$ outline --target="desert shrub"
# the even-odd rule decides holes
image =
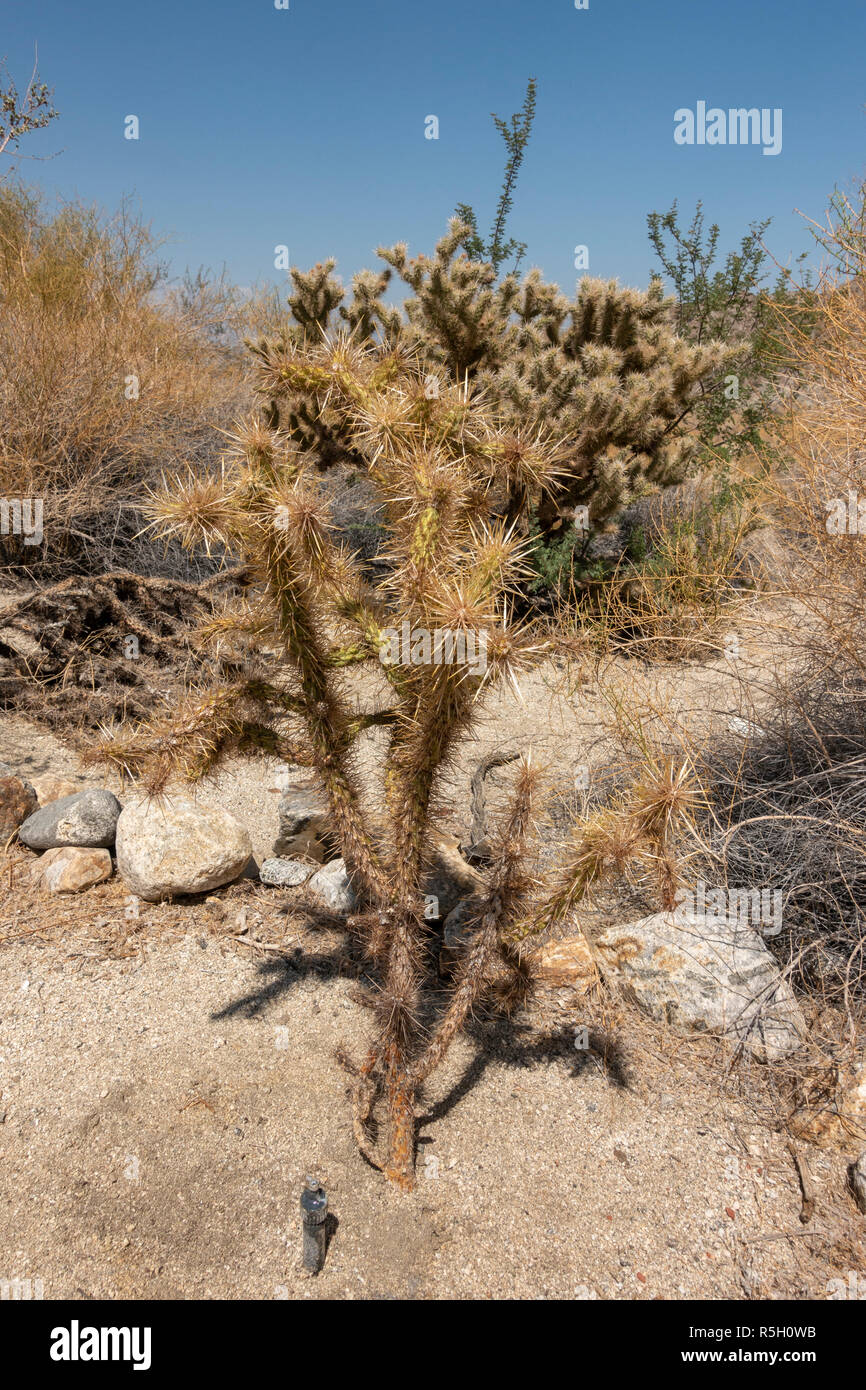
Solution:
[[[693,423],[701,443],[701,466],[714,468],[720,461],[728,463],[768,443],[765,428],[777,395],[777,378],[783,369],[791,370],[793,363],[784,351],[779,316],[807,314],[811,293],[809,274],[796,286],[791,268],[780,268],[772,288],[767,285],[769,256],[762,241],[771,219],[751,223],[737,248],[720,257],[718,223],[706,228],[703,206],[699,200],[689,228],[681,226],[677,201],[666,213],[652,212],[647,217],[649,238],[662,272],[674,289],[676,333],[688,342],[698,344],[713,339],[733,349],[727,375],[700,381]]]
[[[789,952],[800,984],[823,992],[844,1008],[863,994],[866,873],[866,527],[860,529],[859,498],[866,495],[866,458],[862,446],[866,419],[866,239],[862,235],[864,198],[862,189],[851,199],[835,194],[818,240],[831,254],[831,264],[805,299],[781,312],[777,326],[786,358],[793,364],[798,382],[787,416],[780,423],[775,469],[764,482],[788,553],[786,641],[794,654],[794,673],[774,686],[773,699],[754,718],[746,738],[717,744],[707,762],[716,820],[712,840],[729,876],[750,886],[780,889],[784,900],[784,932],[769,943],[780,953]]]
[[[558,544],[545,547],[535,534],[529,558],[540,574],[528,587],[547,601],[536,606],[553,616],[569,642],[575,634],[606,652],[622,651],[654,661],[710,658],[721,650],[723,634],[736,622],[735,614],[757,585],[756,571],[750,560],[745,540],[762,520],[763,480],[742,470],[719,469],[716,473],[705,472],[677,487],[644,497],[623,511],[613,535],[581,542],[568,530]]]
[[[801,638],[813,668],[866,673],[866,504],[866,451],[862,445],[866,432],[866,238],[862,234],[866,189],[863,185],[853,200],[835,194],[819,237],[821,244],[835,253],[814,294],[807,319],[792,313],[781,321],[786,350],[795,364],[801,385],[793,397],[781,433],[785,462],[774,474],[772,492],[776,515],[791,554],[790,589],[807,620],[801,625]]]
[[[113,562],[155,565],[155,556],[132,542],[141,524],[136,508],[148,483],[157,481],[162,468],[185,457],[199,464],[218,453],[217,426],[228,422],[239,401],[241,374],[236,358],[208,337],[208,325],[226,311],[224,288],[209,299],[203,284],[185,300],[169,289],[154,236],[128,206],[111,218],[79,203],[51,209],[37,193],[9,182],[0,187],[0,454],[4,497],[43,499],[45,542],[25,548],[13,534],[1,538],[4,562],[44,573],[109,566]]]
[[[308,343],[340,322],[353,331],[358,342],[373,342],[384,351],[397,347],[416,356],[429,397],[468,382],[483,390],[486,406],[517,458],[539,433],[550,432],[562,443],[565,466],[553,486],[525,476],[506,493],[505,516],[524,525],[531,504],[545,533],[575,506],[587,506],[590,525],[601,524],[645,485],[664,485],[683,478],[695,449],[687,418],[697,402],[697,383],[722,370],[735,357],[735,350],[713,342],[690,344],[675,334],[672,303],[657,280],[645,292],[584,276],[571,300],[534,270],[521,279],[511,274],[498,281],[492,264],[469,257],[463,248],[472,227],[454,218],[432,257],[409,258],[405,244],[379,249],[386,269],[360,272],[353,279],[350,299],[334,273],[335,261],[324,261],[308,272],[292,269],[293,289],[281,332],[252,342],[260,358]],[[311,451],[322,468],[340,461],[359,461],[353,440],[342,432],[334,412],[313,410],[302,385],[268,408],[299,445]],[[401,309],[386,303],[383,297],[395,273],[411,291]]]
[[[512,269],[516,271],[527,249],[527,244],[506,236],[507,221],[512,207],[516,183],[531,133],[535,114],[537,83],[530,77],[522,110],[512,115],[510,123],[493,114],[493,121],[506,147],[507,155],[502,187],[490,233],[486,241],[479,233],[476,213],[471,205],[460,203],[456,209],[456,216],[471,229],[462,244],[467,254],[474,259],[489,262],[496,273],[510,256],[516,257]]]
[[[716,861],[728,885],[781,893],[781,931],[766,941],[800,986],[839,1006],[854,1000],[861,1011],[866,986],[866,683],[858,673],[837,670],[830,679],[829,673],[801,674],[745,735],[717,740],[703,758],[703,778],[712,811],[705,827],[710,862]]]
[[[8,158],[17,152],[22,139],[34,131],[47,127],[58,115],[52,104],[53,92],[39,77],[35,61],[26,89],[20,94],[3,58],[0,62],[0,155]],[[11,169],[7,166],[3,173],[8,177]]]

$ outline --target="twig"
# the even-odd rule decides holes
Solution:
[[[793,1141],[788,1141],[786,1147],[794,1162],[797,1171],[802,1194],[802,1207],[800,1215],[801,1224],[807,1224],[813,1217],[816,1204],[816,1191],[811,1174],[804,1158],[799,1154]]]

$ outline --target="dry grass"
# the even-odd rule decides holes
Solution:
[[[45,572],[110,567],[138,529],[136,502],[146,481],[187,457],[202,462],[217,455],[221,441],[218,432],[242,398],[242,371],[221,330],[235,309],[223,285],[208,287],[199,280],[184,291],[169,292],[153,234],[128,206],[111,218],[79,203],[49,210],[39,196],[17,185],[0,188],[0,463],[5,497],[44,499],[44,545],[25,548],[15,536],[0,538],[0,557],[9,565]],[[128,548],[120,563],[131,559]]]

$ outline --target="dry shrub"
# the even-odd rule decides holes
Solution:
[[[843,1010],[862,1009],[866,982],[866,688],[861,680],[803,679],[782,691],[777,707],[746,739],[716,740],[705,756],[702,768],[713,812],[706,826],[710,864],[716,862],[727,884],[781,892],[783,932],[767,941],[800,987]]]
[[[840,668],[865,675],[866,571],[866,233],[863,226],[866,184],[859,194],[860,212],[837,193],[821,238],[835,259],[834,269],[825,274],[814,296],[814,314],[785,316],[780,329],[785,351],[802,384],[793,397],[781,435],[788,464],[775,478],[774,503],[792,553],[791,592],[809,616],[807,645],[812,662],[828,670]],[[857,506],[863,498],[862,521]]]
[[[755,585],[755,572],[745,546],[746,538],[759,522],[761,503],[753,479],[745,475],[733,482],[704,473],[685,486],[664,490],[624,516],[616,546],[624,553],[610,576],[573,582],[554,599],[551,628],[554,645],[562,655],[620,652],[652,661],[705,660],[717,655],[743,604]]]
[[[39,196],[21,186],[5,185],[0,190],[0,460],[4,497],[43,498],[45,542],[25,548],[17,536],[0,538],[0,555],[8,564],[44,573],[117,564],[114,551],[139,530],[134,508],[147,483],[184,457],[203,461],[219,450],[217,429],[239,402],[241,370],[229,346],[220,346],[220,329],[234,309],[224,286],[207,287],[200,277],[186,293],[168,291],[155,237],[128,205],[111,218],[79,203],[50,210]],[[153,554],[138,557],[151,568]]]

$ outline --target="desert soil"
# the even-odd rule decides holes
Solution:
[[[803,1226],[798,1178],[786,1142],[777,1080],[763,1067],[736,1064],[713,1040],[674,1038],[610,998],[547,990],[510,1025],[481,1017],[428,1086],[419,1123],[418,1183],[411,1195],[398,1194],[357,1155],[352,1135],[345,1074],[334,1055],[339,1044],[360,1056],[371,1024],[358,996],[357,970],[339,932],[307,911],[302,897],[244,880],[206,901],[136,906],[117,878],[76,898],[48,899],[30,887],[31,853],[10,845],[0,872],[0,1278],[41,1279],[45,1298],[595,1298],[612,1299],[827,1298],[828,1281],[866,1267],[865,1224],[846,1193],[843,1155],[810,1147],[807,1154],[818,1194],[816,1215]],[[532,745],[568,792],[574,768],[606,756],[600,697],[545,669],[524,685],[525,706],[503,692],[450,780],[452,828],[461,837],[467,828],[467,771],[490,747]],[[231,768],[198,795],[225,805],[249,825],[257,857],[268,852],[277,827],[273,764]],[[96,786],[106,779],[80,770],[74,751],[36,726],[9,715],[0,717],[0,757],[30,776],[50,770]],[[334,1218],[325,1269],[314,1279],[301,1270],[298,1199],[306,1172],[326,1182]],[[741,709],[730,670],[719,660],[675,685],[682,709],[708,724]],[[772,670],[756,651],[750,686],[772,685]],[[589,1050],[574,1046],[583,1024],[589,1028]],[[378,757],[372,740],[364,767],[372,770]]]

